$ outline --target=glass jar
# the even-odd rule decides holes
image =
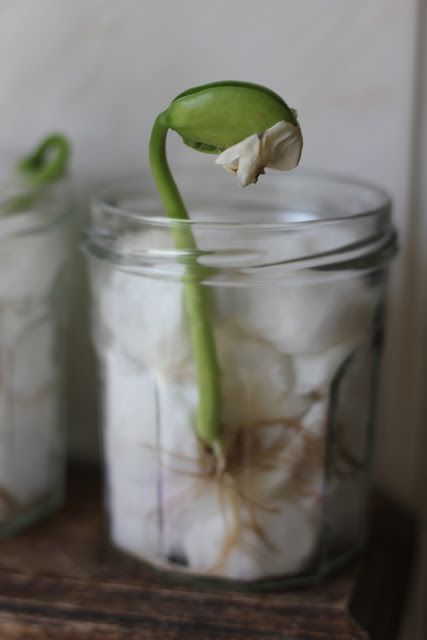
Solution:
[[[0,189],[0,537],[5,537],[49,514],[62,503],[64,490],[64,436],[63,397],[65,305],[67,290],[67,268],[69,260],[68,200],[64,184],[29,191],[18,183]]]
[[[174,227],[191,226],[197,249],[175,249],[171,227],[149,177],[109,187],[94,199],[85,245],[89,257],[94,306],[93,335],[101,367],[103,390],[104,445],[111,538],[118,547],[157,567],[186,575],[221,579],[241,586],[287,584],[317,578],[357,553],[365,538],[371,470],[372,434],[384,316],[384,296],[389,262],[397,247],[388,198],[383,192],[364,183],[299,171],[289,174],[271,173],[256,185],[242,191],[230,176],[213,168],[208,175],[194,171],[177,177],[192,220],[172,223]],[[199,394],[183,293],[190,280],[203,287],[210,302],[210,318],[220,370],[222,436],[225,444],[222,467],[214,464],[214,452],[197,437],[195,423]]]

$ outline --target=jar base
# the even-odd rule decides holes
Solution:
[[[28,527],[41,521],[47,518],[56,512],[64,505],[65,497],[65,493],[62,488],[54,493],[47,499],[36,503],[31,507],[21,512],[7,522],[0,524],[0,541],[12,537]]]
[[[231,578],[210,576],[199,573],[190,573],[178,568],[174,569],[144,558],[121,547],[114,545],[119,551],[138,560],[147,569],[173,583],[207,589],[215,589],[245,592],[270,592],[300,588],[308,588],[317,584],[355,560],[361,553],[365,545],[361,543],[350,550],[345,551],[332,560],[328,560],[320,564],[316,570],[314,568],[298,575],[284,577],[280,576],[271,576],[259,579],[244,581]]]

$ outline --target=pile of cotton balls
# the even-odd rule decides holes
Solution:
[[[104,376],[105,455],[107,463],[110,517],[113,542],[123,549],[155,564],[192,572],[242,580],[253,580],[276,575],[289,575],[306,569],[316,552],[321,532],[327,414],[330,384],[338,369],[370,335],[377,293],[358,280],[337,279],[333,283],[302,273],[296,285],[290,276],[277,283],[239,287],[222,285],[210,287],[213,303],[212,319],[221,373],[223,425],[235,443],[234,457],[223,477],[208,476],[204,469],[194,424],[198,400],[196,378],[183,302],[182,283],[128,270],[97,260],[92,269],[93,289],[96,300],[95,338]],[[139,248],[165,241],[153,231],[120,238],[121,247]]]
[[[55,291],[61,286],[58,282],[67,258],[67,247],[63,225],[51,225],[38,231],[32,230],[2,240],[0,247],[0,471],[1,504],[0,520],[6,523],[12,520],[16,515],[41,501],[49,500],[52,492],[57,492],[59,479],[55,473],[62,453],[60,374],[58,356],[58,321]],[[1,230],[11,224],[18,224],[22,218],[13,217],[1,219]]]

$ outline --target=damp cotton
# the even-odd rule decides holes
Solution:
[[[104,414],[104,446],[112,540],[117,546],[156,566],[184,574],[251,582],[314,577],[357,551],[363,542],[368,491],[370,434],[382,321],[382,303],[387,262],[369,242],[376,224],[374,202],[382,195],[368,188],[321,178],[286,178],[286,190],[274,190],[245,215],[248,199],[229,205],[219,186],[215,208],[223,207],[223,217],[209,213],[209,201],[202,213],[191,212],[202,281],[208,297],[220,377],[222,464],[197,435],[198,385],[183,292],[186,280],[186,258],[173,245],[170,225],[154,211],[151,193],[129,197],[124,188],[111,189],[96,205],[86,247],[91,257],[91,281],[95,301],[93,333],[102,370]],[[296,197],[300,211],[318,201],[316,216],[291,216]],[[359,205],[371,201],[373,216],[352,216],[348,209]],[[334,202],[335,218],[322,225],[330,210],[322,211],[323,192]],[[188,186],[203,198],[203,184]],[[384,229],[384,247],[391,241]]]
[[[28,193],[19,194],[29,200],[19,200],[21,208],[10,212],[11,195],[9,191],[1,194],[0,211],[0,536],[6,536],[49,513],[62,502],[64,470],[63,402],[64,306],[68,293],[68,276],[69,248],[67,226],[67,205],[62,184],[39,191],[35,199],[28,198]]]

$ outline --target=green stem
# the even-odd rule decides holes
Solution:
[[[68,167],[70,155],[70,146],[66,138],[60,134],[52,134],[43,140],[34,151],[19,161],[16,167],[16,171],[20,177],[19,188],[21,192],[10,197],[1,207],[1,214],[7,215],[24,211],[36,206],[38,201],[43,194],[43,187],[52,183],[60,178],[65,174]]]
[[[193,354],[195,360],[199,400],[196,428],[199,438],[206,444],[216,450],[220,447],[220,376],[214,336],[210,316],[210,309],[208,293],[200,281],[202,271],[195,259],[191,260],[191,254],[197,247],[190,225],[186,223],[189,219],[187,211],[169,168],[166,155],[166,142],[168,127],[166,113],[161,113],[155,121],[150,139],[149,156],[152,173],[165,209],[169,218],[181,222],[170,225],[176,248],[188,252],[185,282],[183,287],[185,308],[188,321]]]
[[[70,153],[70,147],[68,142],[65,137],[60,134],[53,134],[48,137],[29,155],[23,158],[18,164],[17,170],[23,174],[28,182],[33,185],[41,186],[55,181],[64,175],[68,164]]]

